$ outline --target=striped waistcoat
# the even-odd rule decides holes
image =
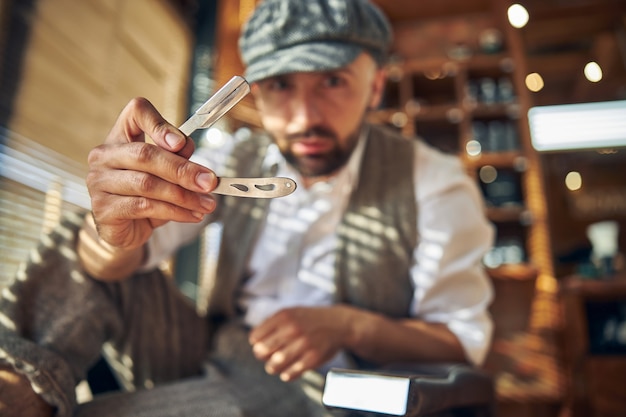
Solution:
[[[392,317],[407,317],[413,294],[409,273],[413,251],[417,242],[417,212],[413,174],[414,142],[382,127],[369,126],[367,146],[364,151],[358,184],[351,196],[337,231],[338,235],[335,271],[336,301],[379,312]],[[223,225],[223,230],[217,268],[214,278],[210,279],[208,314],[217,317],[231,317],[236,314],[236,295],[245,276],[245,269],[254,243],[266,213],[269,200],[224,197],[217,215]],[[255,137],[237,145],[232,163],[224,176],[250,177],[275,175],[276,167],[264,170],[262,162],[269,142],[267,138]]]

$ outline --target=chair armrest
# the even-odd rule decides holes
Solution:
[[[495,401],[493,379],[485,372],[465,364],[395,364],[373,370],[365,370],[331,369],[327,375],[323,393],[323,402],[326,407],[363,411],[365,415],[380,414],[418,417],[457,410],[471,410],[482,416],[492,415]]]

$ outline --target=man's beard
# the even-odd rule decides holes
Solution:
[[[315,126],[305,131],[287,136],[289,142],[313,136],[324,138],[333,142],[335,146],[328,152],[322,154],[305,156],[295,156],[288,145],[286,149],[281,149],[281,152],[287,161],[304,177],[317,177],[330,175],[338,170],[346,164],[357,145],[359,138],[361,127],[349,135],[342,147],[336,134],[332,131],[322,126]]]

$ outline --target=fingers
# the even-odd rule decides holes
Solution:
[[[275,352],[282,348],[291,340],[295,338],[296,334],[287,327],[279,328],[263,336],[257,336],[252,343],[254,353],[257,358],[264,361],[269,359]]]
[[[190,222],[199,222],[205,214],[212,212],[215,208],[215,199],[208,194],[217,186],[217,178],[211,170],[188,161],[194,150],[194,142],[165,120],[148,100],[139,97],[130,101],[120,114],[103,145],[93,149],[88,155],[89,171],[86,181],[92,204],[92,212],[102,239],[114,247],[130,249],[143,245],[149,238],[155,228],[169,221]],[[146,134],[154,143],[146,143]]]
[[[297,355],[297,360],[293,361],[288,356],[281,364],[268,363],[266,367],[270,366],[273,372],[268,372],[272,374],[279,374],[280,379],[286,382],[292,381],[300,377],[305,372],[308,370],[314,369],[322,365],[325,360],[321,360],[316,351],[308,350],[301,355]]]
[[[199,211],[188,210],[172,204],[156,200],[153,200],[142,197],[118,197],[106,200],[102,200],[97,202],[98,207],[102,207],[97,214],[99,223],[105,225],[113,225],[117,222],[125,220],[133,220],[148,219],[152,220],[155,227],[168,221],[187,222],[200,222],[206,213]]]
[[[279,374],[281,379],[285,381],[290,381],[299,377],[303,372],[321,365],[321,355],[320,351],[309,338],[310,336],[301,333],[296,326],[288,324],[280,319],[284,316],[279,313],[266,321],[252,331],[249,338],[255,357],[260,360],[265,361],[265,369],[270,374]]]
[[[279,330],[281,329],[285,330],[285,326],[280,326],[280,324],[276,319],[277,315],[274,315],[264,321],[256,327],[252,329],[249,335],[249,344],[254,345],[270,335],[275,329]]]
[[[103,145],[94,149],[90,152],[88,161],[91,169],[98,175],[102,169],[116,169],[138,171],[149,173],[171,183],[179,185],[189,190],[206,193],[212,191],[217,183],[215,175],[209,169],[187,161],[195,149],[193,142],[165,120],[148,100],[141,98],[135,98],[123,109],[108,137]],[[154,141],[157,146],[144,144],[145,134],[149,135]]]
[[[310,369],[316,368],[322,364],[322,359],[318,350],[314,349],[306,337],[299,337],[291,341],[272,353],[267,360],[265,366],[266,371],[270,374],[278,374],[283,381],[290,381],[295,379],[302,375],[302,373]]]
[[[161,202],[168,202],[181,208],[206,214],[212,212],[215,207],[215,198],[208,193],[191,191],[179,185],[162,179],[155,175],[145,172],[118,169],[110,171],[107,175],[97,176],[89,181],[92,189],[105,190],[107,193],[95,194],[93,199],[98,201],[98,198],[106,199],[112,196],[138,196]]]
[[[184,147],[180,150],[176,152],[176,154],[186,159],[189,159],[192,155],[195,150],[195,145],[193,141],[194,140],[186,140],[185,143]]]
[[[100,238],[112,246],[121,249],[133,249],[143,245],[150,237],[154,229],[170,221],[197,223],[203,219],[205,213],[186,209],[169,203],[136,196],[114,196],[102,193],[92,198],[92,212]]]
[[[120,170],[146,173],[170,183],[178,185],[190,191],[207,193],[213,190],[217,184],[216,175],[209,169],[189,161],[185,158],[150,144],[140,143],[131,143],[129,144],[102,145],[93,149],[89,154],[88,160],[91,170],[91,181],[98,177],[103,170]],[[129,177],[128,182],[134,179]]]
[[[122,111],[119,116],[105,143],[109,144],[131,142],[144,142],[146,133],[159,146],[170,151],[175,153],[183,151],[185,155],[190,152],[187,148],[190,141],[175,127],[167,122],[147,99],[143,98],[133,98]]]
[[[128,225],[122,222],[126,220],[151,219],[149,230],[169,220],[181,222],[199,222],[204,215],[213,211],[216,205],[213,196],[208,194],[217,184],[216,176],[211,170],[152,144],[138,143],[126,143],[124,144],[101,145],[90,152],[88,160],[90,167],[86,182],[90,193],[94,216],[103,227],[100,229],[102,237],[113,245],[126,246],[128,241],[137,242],[141,241],[127,232]],[[114,227],[108,230],[105,226]]]

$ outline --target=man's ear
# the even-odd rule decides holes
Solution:
[[[259,93],[259,87],[257,83],[255,82],[250,84],[250,91],[251,95],[255,98],[255,101]]]
[[[250,84],[250,92],[253,99],[254,103],[258,110],[259,105],[260,89],[260,88],[257,82],[255,82]]]
[[[369,109],[376,109],[381,102],[384,93],[387,75],[384,68],[378,68],[375,73],[372,85],[372,93],[369,105]]]

